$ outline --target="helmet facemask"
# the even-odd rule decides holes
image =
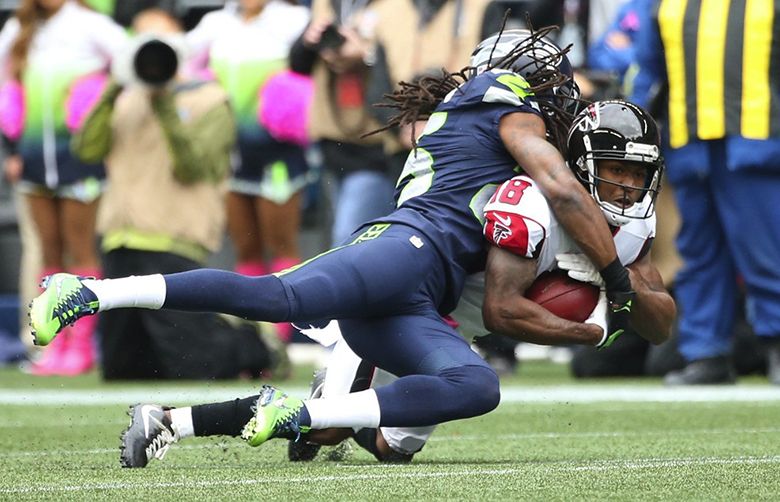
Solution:
[[[634,219],[646,219],[654,215],[655,201],[659,192],[664,168],[664,163],[660,151],[660,135],[657,125],[651,116],[640,107],[622,100],[596,101],[578,114],[568,132],[566,149],[570,167],[599,205],[608,222],[614,226],[622,226]],[[630,186],[621,184],[632,180],[613,181],[614,177],[599,172],[603,167],[603,161],[611,161],[645,167],[645,174],[642,186]],[[618,196],[610,200],[602,200],[598,188],[604,184],[623,188],[622,197]],[[626,207],[626,202],[635,198],[636,202]],[[630,192],[640,190],[640,198]],[[625,169],[634,169],[624,164]]]
[[[658,195],[663,171],[663,161],[657,145],[627,141],[624,149],[607,149],[595,147],[591,138],[592,134],[584,134],[581,139],[586,152],[575,160],[575,173],[599,205],[608,222],[614,226],[622,226],[634,219],[645,219],[651,217],[655,211],[655,201]],[[640,187],[621,184],[604,178],[599,175],[599,160],[618,160],[622,162],[632,162],[642,165],[646,171],[644,185]],[[628,199],[628,190],[639,190],[643,193],[638,200],[628,207],[623,207],[601,199],[598,189],[601,182],[622,187],[624,195]]]

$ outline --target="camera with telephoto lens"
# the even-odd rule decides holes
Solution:
[[[151,87],[163,87],[173,80],[179,69],[182,59],[182,51],[183,43],[175,37],[166,36],[143,35],[133,39],[125,52],[114,63],[113,73],[116,80],[124,84],[139,84]]]
[[[141,45],[137,50],[133,59],[133,69],[134,73],[139,80],[149,85],[156,86],[161,86],[166,84],[173,79],[177,72],[179,64],[178,55],[173,47],[161,39],[150,39]]]

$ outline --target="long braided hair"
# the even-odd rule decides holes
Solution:
[[[410,82],[399,82],[398,87],[392,94],[385,94],[385,101],[374,106],[398,109],[398,113],[391,118],[384,127],[371,132],[366,135],[378,133],[395,127],[412,124],[412,144],[416,148],[416,138],[415,123],[420,120],[426,120],[447,95],[483,70],[504,69],[523,74],[542,111],[548,133],[548,138],[561,152],[565,153],[567,133],[581,101],[577,95],[568,96],[554,93],[553,90],[562,86],[569,81],[570,77],[559,70],[557,63],[571,50],[571,44],[562,49],[553,52],[535,50],[536,44],[547,37],[559,27],[549,26],[535,30],[528,21],[530,36],[520,42],[503,57],[494,62],[492,55],[504,31],[508,14],[507,13],[491,51],[488,65],[485,69],[468,66],[457,72],[448,72],[443,69],[436,75],[424,75]],[[514,66],[521,57],[525,57],[529,61],[521,67]]]

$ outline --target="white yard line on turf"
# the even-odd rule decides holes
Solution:
[[[641,386],[618,386],[568,385],[566,386],[536,387],[509,386],[502,388],[502,403],[556,403],[639,402],[717,402],[780,401],[780,387],[766,386],[725,386],[672,388]],[[258,390],[244,390],[233,388],[187,388],[150,386],[150,389],[117,389],[103,388],[78,390],[56,389],[0,389],[0,405],[83,405],[128,404],[137,402],[184,403],[195,403],[228,400],[241,396],[250,395]],[[286,389],[291,395],[306,396],[309,389],[301,388]]]
[[[137,482],[89,483],[77,485],[47,485],[7,487],[0,488],[0,494],[54,493],[99,490],[142,490],[172,488],[200,489],[228,486],[244,486],[287,483],[305,484],[379,480],[440,478],[445,477],[502,476],[527,473],[543,465],[550,473],[595,470],[601,472],[608,470],[645,469],[709,465],[751,465],[780,463],[780,456],[740,456],[721,458],[662,458],[594,461],[586,464],[579,462],[551,462],[541,464],[535,461],[532,465],[501,469],[483,469],[475,468],[428,472],[410,472],[405,469],[384,470],[379,474],[345,474],[322,476],[290,477],[282,476],[258,479],[226,480],[189,480],[177,482],[151,482],[143,480]],[[416,464],[415,469],[421,467]]]
[[[430,442],[472,441],[477,442],[483,442],[488,440],[497,441],[548,439],[560,439],[593,438],[642,437],[683,435],[688,437],[701,435],[705,436],[722,435],[734,436],[740,434],[775,434],[780,433],[780,427],[776,428],[740,428],[718,429],[690,429],[646,431],[621,431],[563,432],[538,432],[526,433],[459,435],[437,435],[430,438]],[[5,452],[0,452],[0,459],[73,455],[116,454],[120,448],[101,448],[74,450],[62,449],[33,450]],[[230,441],[222,442],[214,442],[203,444],[176,445],[174,450],[195,450],[216,448],[223,449],[234,447],[240,448],[244,446],[240,440]],[[38,426],[31,423],[29,426]]]

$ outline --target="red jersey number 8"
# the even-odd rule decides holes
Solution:
[[[498,202],[511,205],[515,205],[519,203],[525,189],[532,185],[529,182],[521,179],[512,179],[509,183],[505,183],[499,190],[496,195],[498,196]]]

